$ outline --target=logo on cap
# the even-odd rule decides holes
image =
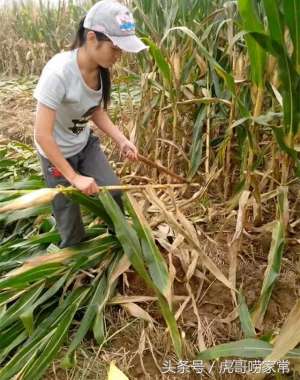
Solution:
[[[121,30],[125,32],[135,31],[135,24],[133,18],[130,14],[120,14],[116,16],[116,19]]]

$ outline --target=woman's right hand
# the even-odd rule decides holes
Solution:
[[[82,192],[87,195],[91,195],[99,192],[98,186],[94,178],[80,175],[76,174],[74,178],[71,180],[71,184],[76,187],[76,188]]]

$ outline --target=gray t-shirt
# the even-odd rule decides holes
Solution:
[[[81,74],[77,60],[77,55],[78,49],[59,53],[49,60],[43,70],[33,96],[41,103],[56,111],[56,117],[53,135],[61,151],[65,158],[73,156],[82,150],[86,144],[89,136],[90,130],[88,126],[88,122],[96,108],[100,106],[100,102],[102,99],[102,82],[100,90],[96,91],[87,86]],[[47,158],[47,157],[37,142],[34,135],[34,142],[37,149],[40,154]]]

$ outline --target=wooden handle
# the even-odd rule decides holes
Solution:
[[[152,161],[144,156],[138,153],[138,156],[139,160],[147,164],[148,165],[158,169],[158,170],[162,171],[171,176],[179,181],[184,183],[188,182],[186,179],[172,172],[168,169],[161,165],[157,163]]]

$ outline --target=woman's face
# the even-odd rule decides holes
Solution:
[[[118,47],[114,45],[111,41],[97,41],[95,33],[91,33],[93,34],[87,40],[87,45],[88,51],[90,56],[96,64],[105,68],[110,68],[120,59],[122,54],[122,50]]]

